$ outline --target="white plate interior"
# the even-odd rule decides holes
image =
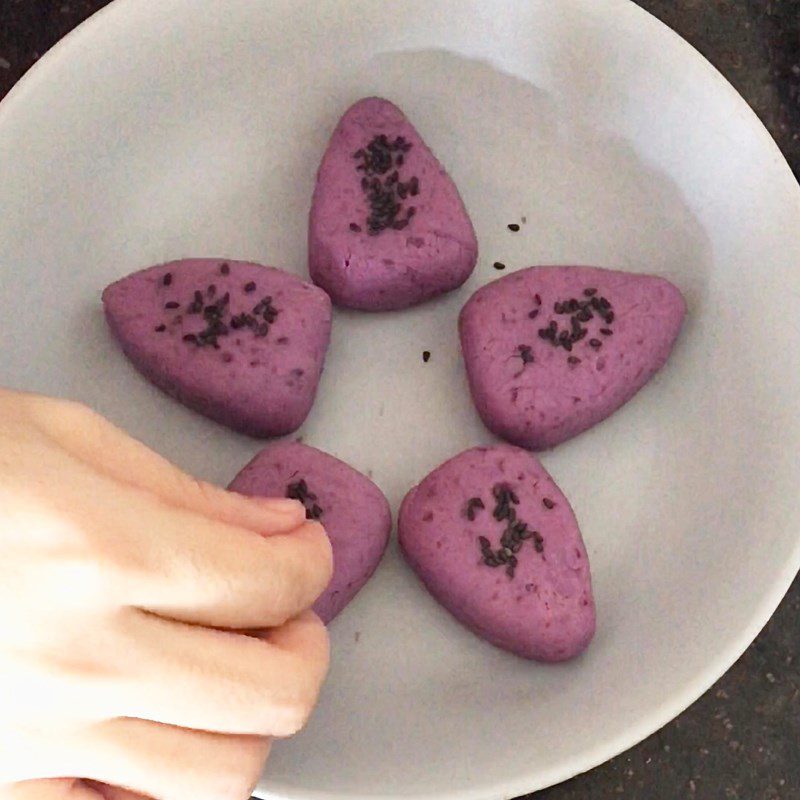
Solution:
[[[276,747],[260,791],[279,797],[507,797],[563,780],[633,744],[684,708],[733,662],[774,609],[798,567],[799,321],[787,309],[800,298],[800,192],[779,152],[742,99],[687,45],[626,0],[377,3],[120,0],[63,43],[12,95],[0,111],[0,307],[7,322],[0,383],[82,399],[188,470],[224,485],[261,445],[188,412],[145,383],[122,357],[103,324],[98,293],[109,282],[144,265],[192,255],[248,258],[305,274],[307,212],[317,162],[339,113],[360,95],[383,94],[402,106],[456,179],[477,229],[482,257],[473,278],[457,293],[408,312],[376,315],[337,312],[328,365],[304,438],[371,474],[396,507],[406,490],[439,462],[466,447],[490,440],[469,401],[457,343],[456,314],[474,288],[498,276],[490,264],[576,263],[605,265],[665,275],[683,288],[689,303],[689,321],[667,370],[611,420],[542,458],[573,503],[590,552],[599,617],[598,635],[587,656],[567,666],[543,667],[497,651],[462,629],[425,594],[392,546],[374,580],[332,627],[335,663],[318,712],[305,733]],[[519,235],[505,227],[526,217]]]

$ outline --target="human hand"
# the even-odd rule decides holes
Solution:
[[[306,522],[303,507],[294,501],[245,498],[193,479],[79,404],[0,390],[0,798],[18,800],[133,800],[142,796],[166,800],[242,800],[250,795],[269,750],[270,737],[291,735],[303,726],[315,703],[329,661],[326,629],[309,609],[330,579],[332,564],[329,542],[320,524]]]

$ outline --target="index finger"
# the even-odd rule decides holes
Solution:
[[[167,617],[195,624],[223,628],[264,628],[280,625],[310,607],[328,585],[332,571],[332,554],[329,540],[321,524],[306,521],[296,530],[264,537],[256,536],[250,530],[152,500],[145,494],[132,490],[117,493],[106,517],[86,524],[113,526],[115,533],[108,566],[119,602]]]

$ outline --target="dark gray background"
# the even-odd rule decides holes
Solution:
[[[730,672],[688,711],[638,747],[584,776],[536,795],[537,800],[598,800],[621,798],[634,800],[800,800],[800,583],[798,579],[769,625]],[[638,3],[679,32],[721,70],[757,112],[780,145],[796,175],[800,178],[800,0],[642,0]],[[67,32],[109,0],[0,0],[0,98],[5,94],[30,65]]]

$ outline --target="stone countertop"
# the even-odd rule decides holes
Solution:
[[[765,630],[731,670],[691,708],[640,745],[590,773],[536,795],[537,800],[605,800],[610,797],[637,800],[800,800],[800,582],[799,578]],[[666,22],[713,62],[755,109],[781,147],[796,175],[800,178],[800,0],[639,0],[639,4]],[[0,99],[33,62],[88,15],[107,4],[108,0],[0,0]]]

